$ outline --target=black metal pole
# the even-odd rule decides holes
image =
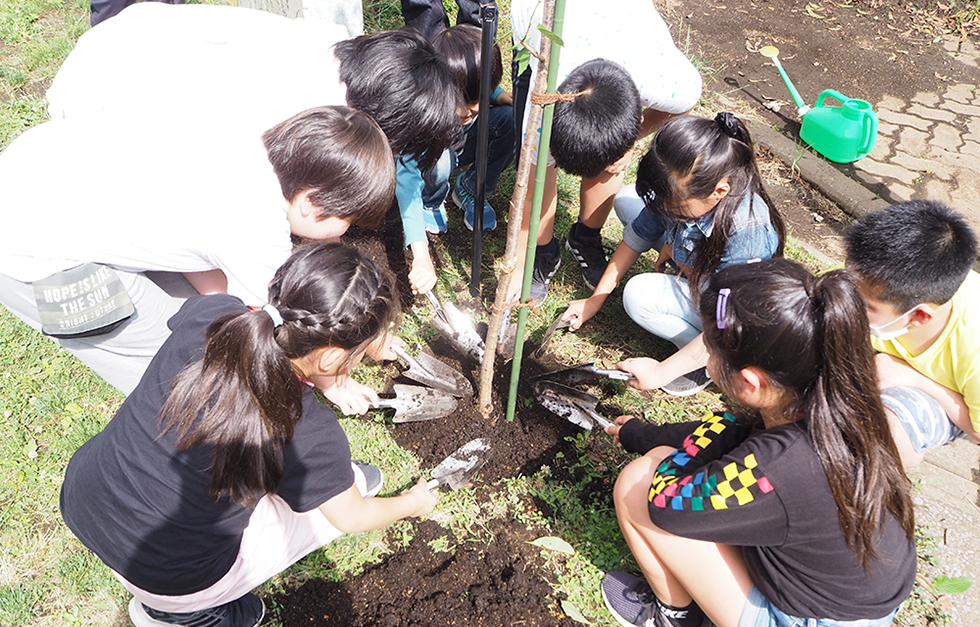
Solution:
[[[490,86],[494,45],[497,31],[497,10],[494,4],[481,3],[480,9],[481,41],[481,64],[479,110],[477,121],[476,180],[473,233],[472,267],[470,289],[471,295],[476,296],[480,293],[482,254],[483,209],[486,196],[486,175],[489,146],[489,114],[491,90]]]

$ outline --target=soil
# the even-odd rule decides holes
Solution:
[[[943,81],[961,80],[966,69],[950,62],[937,38],[945,18],[923,0],[905,2],[806,0],[668,0],[657,3],[680,43],[690,42],[688,53],[714,68],[704,92],[725,94],[789,134],[798,134],[799,123],[785,87],[773,65],[754,51],[765,44],[777,45],[784,67],[808,104],[826,87],[873,102],[888,94],[905,100],[921,89],[936,90]],[[283,626],[352,625],[575,625],[560,612],[560,599],[548,583],[552,579],[536,548],[526,543],[538,536],[516,519],[491,520],[492,543],[457,543],[452,533],[429,519],[418,524],[410,544],[344,582],[313,580],[275,600]],[[489,421],[480,418],[471,400],[463,399],[456,414],[435,422],[402,424],[390,427],[398,445],[417,454],[425,465],[434,466],[464,443],[478,436],[490,440],[493,453],[474,482],[477,498],[485,498],[498,488],[501,478],[533,474],[546,464],[559,476],[570,472],[555,460],[576,456],[567,438],[580,430],[537,406],[529,408],[519,401],[515,421],[508,424],[500,414]],[[837,208],[807,185],[790,168],[768,157],[763,148],[760,155],[768,190],[788,222],[793,236],[838,259],[834,242],[848,221]],[[380,232],[354,230],[346,237],[394,271],[403,308],[428,306],[411,295],[398,213],[390,214]],[[479,365],[461,358],[447,342],[436,337],[428,350],[475,382]],[[454,227],[440,242],[454,252],[465,251],[468,232]],[[494,406],[505,406],[510,369],[498,367]],[[524,377],[561,367],[525,358]],[[480,307],[462,284],[457,286],[456,305]],[[446,538],[450,551],[438,551],[429,543]],[[484,277],[491,276],[486,248]],[[500,214],[507,203],[492,199]],[[975,27],[964,35],[977,39]],[[398,369],[392,364],[390,374],[397,379]],[[615,415],[611,408],[599,408],[607,415]],[[905,80],[911,72],[921,80]],[[494,289],[484,281],[485,294]],[[440,257],[436,263],[456,263]]]

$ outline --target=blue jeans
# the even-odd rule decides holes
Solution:
[[[900,608],[895,608],[891,613],[881,618],[850,621],[838,621],[830,619],[819,619],[794,617],[784,613],[773,605],[757,588],[753,586],[740,619],[739,627],[889,627]]]
[[[513,108],[508,105],[491,105],[489,113],[489,146],[486,178],[485,197],[489,197],[496,188],[500,175],[513,160],[515,137],[513,123]],[[477,144],[477,120],[466,129],[466,141],[462,152],[458,155],[451,149],[445,151],[435,167],[423,173],[424,186],[422,192],[423,206],[428,207],[439,207],[449,195],[451,173],[458,167],[470,166],[475,164]],[[468,193],[475,196],[476,180],[476,170],[472,167],[462,175],[462,183]]]

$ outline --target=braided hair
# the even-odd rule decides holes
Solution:
[[[357,249],[338,243],[317,243],[297,249],[276,273],[269,287],[269,305],[263,310],[231,312],[209,325],[203,359],[190,364],[175,378],[160,416],[166,430],[176,429],[180,448],[204,445],[215,449],[208,488],[212,497],[248,505],[276,489],[283,477],[283,453],[302,414],[303,394],[307,387],[299,378],[291,360],[301,358],[322,347],[339,347],[348,352],[347,367],[370,343],[386,332],[398,315],[389,277]]]

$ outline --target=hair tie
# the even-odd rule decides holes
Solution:
[[[733,114],[729,112],[720,112],[715,116],[715,121],[724,133],[730,137],[741,141],[741,131],[740,131],[738,118]]]
[[[273,322],[275,329],[282,325],[284,321],[281,315],[275,306],[271,304],[267,304],[262,307],[263,311],[270,317]]]
[[[723,288],[719,290],[717,303],[716,304],[716,325],[718,329],[725,329],[727,325],[725,318],[727,311],[727,306],[729,298],[731,292],[730,288]]]

